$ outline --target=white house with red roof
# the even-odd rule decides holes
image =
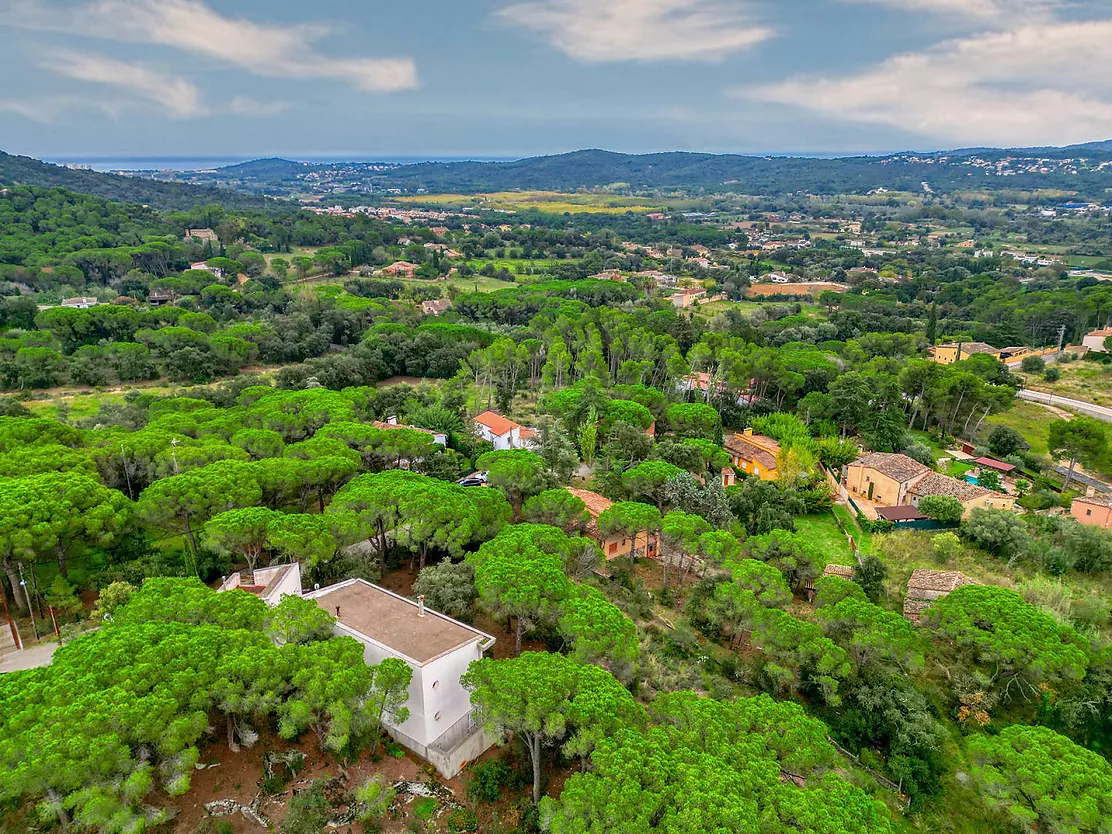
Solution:
[[[521,425],[503,416],[491,411],[486,411],[474,418],[475,430],[479,437],[492,443],[496,451],[515,449],[531,449],[537,445],[537,433],[532,429]]]

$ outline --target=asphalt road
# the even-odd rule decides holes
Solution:
[[[1112,422],[1112,408],[1082,401],[1041,392],[1024,389],[1018,392],[1018,397],[1023,400],[1055,406],[1067,409],[1108,422]]]

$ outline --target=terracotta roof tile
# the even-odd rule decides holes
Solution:
[[[503,416],[491,411],[486,411],[474,418],[474,422],[478,423],[488,428],[495,434],[501,436],[509,434],[515,428],[520,428],[519,424]]]
[[[910,491],[912,495],[920,498],[934,495],[952,497],[964,503],[968,501],[987,496],[1001,494],[980,486],[948,476],[935,473],[931,473],[913,486]]]
[[[903,454],[873,452],[861,458],[851,465],[874,469],[884,475],[902,484],[931,471],[927,466]]]
[[[767,469],[776,469],[780,445],[773,439],[759,435],[748,436],[741,434],[736,434],[725,442],[724,446],[726,450],[738,457],[757,462]]]

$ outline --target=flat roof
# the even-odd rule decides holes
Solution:
[[[922,520],[928,518],[922,514],[912,505],[902,506],[884,507],[877,507],[876,510],[878,517],[884,520],[893,522]]]
[[[305,595],[338,620],[339,624],[421,665],[468,644],[484,640],[493,643],[494,637],[425,607],[425,616],[420,616],[418,604],[399,595],[360,579],[354,579]]]

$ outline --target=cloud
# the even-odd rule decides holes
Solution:
[[[1052,9],[1062,6],[1062,0],[843,0],[843,2],[888,6],[905,12],[926,12],[950,16],[954,15],[986,21],[997,19],[1013,19],[1017,16],[1047,15]]]
[[[837,78],[794,78],[768,85],[734,89],[734,95],[766,102],[796,106],[818,114],[847,121],[891,125],[924,137],[959,143],[1005,145],[1067,144],[1112,136],[1112,20],[1024,23],[1012,28],[945,42],[929,50],[895,56],[864,72]]]
[[[237,96],[227,103],[226,110],[234,115],[262,117],[272,117],[281,115],[289,111],[293,105],[288,101],[260,101],[249,97]]]
[[[344,81],[363,91],[378,92],[412,89],[418,85],[415,63],[410,58],[334,58],[316,51],[312,43],[330,32],[327,27],[315,24],[284,26],[256,23],[250,20],[224,16],[199,0],[96,0],[66,11],[38,0],[18,0],[0,21],[16,26],[121,41],[166,46],[239,67],[261,77],[301,79],[328,79]]]
[[[732,52],[748,49],[773,36],[772,29],[756,24],[744,10],[750,4],[717,0],[531,0],[505,7],[496,12],[497,19],[541,34],[554,46],[576,60],[588,63],[663,60],[717,60]]]
[[[165,109],[174,118],[191,118],[205,115],[207,110],[202,103],[198,88],[188,80],[168,76],[138,64],[119,61],[101,56],[72,53],[61,53],[52,57],[46,65],[50,69],[62,75],[76,80],[102,84],[121,88]]]

